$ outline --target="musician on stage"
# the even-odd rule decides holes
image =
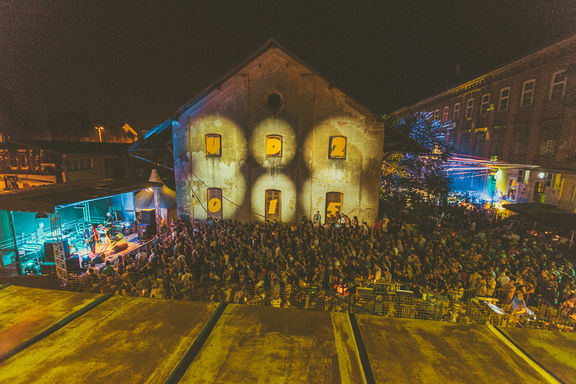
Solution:
[[[95,254],[97,242],[100,241],[100,237],[97,231],[97,228],[95,224],[93,224],[88,228],[87,228],[84,234],[85,240],[86,238],[86,243],[90,246],[91,254]]]

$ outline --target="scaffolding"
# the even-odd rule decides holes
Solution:
[[[51,228],[54,247],[54,258],[57,277],[59,278],[61,282],[67,282],[68,278],[65,253],[62,234],[60,218],[59,212],[56,209],[55,212],[49,214],[50,220]]]

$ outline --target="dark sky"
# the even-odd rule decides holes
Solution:
[[[461,63],[465,79],[576,32],[576,1],[513,0],[459,1],[362,0],[348,1],[261,1],[79,0],[0,0],[0,129],[22,127],[39,130],[63,116],[89,126],[97,123],[115,127],[126,121],[138,129],[148,129],[169,116],[195,94],[258,48],[265,40],[279,31],[279,41],[345,91],[377,112],[387,112],[441,90],[454,80],[454,66]]]

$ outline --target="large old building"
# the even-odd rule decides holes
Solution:
[[[195,218],[209,217],[247,221],[292,221],[304,216],[311,217],[319,210],[323,219],[339,211],[371,222],[377,214],[381,165],[384,136],[384,123],[374,114],[353,100],[281,46],[274,40],[270,40],[247,60],[178,110],[173,120],[164,123],[146,135],[151,137],[166,129],[171,129],[173,134],[174,168],[179,214]]]
[[[575,35],[443,92],[394,112],[400,116],[416,112],[431,112],[434,119],[444,121],[449,129],[445,138],[455,145],[455,152],[487,160],[487,165],[493,169],[492,180],[496,182],[496,192],[510,202],[538,202],[556,205],[570,211],[576,211],[576,39]],[[478,183],[478,175],[467,175],[472,184],[481,185],[489,192],[491,183]],[[492,188],[491,195],[495,194]]]

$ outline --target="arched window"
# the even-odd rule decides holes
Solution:
[[[283,143],[283,139],[281,135],[266,135],[266,157],[275,157],[282,158]]]
[[[265,217],[266,221],[281,221],[281,192],[282,191],[271,189],[265,191]]]
[[[219,188],[207,188],[207,204],[208,218],[221,219],[223,218],[222,203],[222,190]]]
[[[221,157],[222,153],[221,142],[221,135],[219,134],[206,134],[205,136],[206,152],[206,156],[213,157]]]
[[[346,154],[347,138],[344,136],[330,136],[329,145],[329,159],[346,159]]]
[[[331,218],[335,217],[341,210],[343,202],[343,193],[337,192],[327,192],[326,195],[326,201],[325,216],[326,222],[330,222]]]

